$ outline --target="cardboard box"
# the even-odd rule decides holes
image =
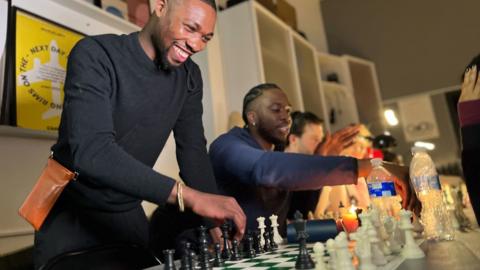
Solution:
[[[297,29],[297,23],[296,12],[295,8],[288,3],[284,0],[277,0],[276,9],[276,13],[279,18],[294,29]]]
[[[277,12],[276,11],[276,6],[273,0],[255,0],[258,2],[263,6],[265,7],[273,13]]]

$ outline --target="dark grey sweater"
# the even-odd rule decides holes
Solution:
[[[164,146],[169,134],[173,130],[176,143],[176,153],[182,179],[191,187],[207,192],[216,193],[215,181],[206,151],[206,143],[202,122],[202,81],[199,67],[190,59],[181,66],[169,72],[158,69],[154,62],[150,60],[141,47],[137,32],[129,35],[105,35],[85,38],[75,46],[69,57],[65,87],[65,98],[58,141],[52,148],[55,158],[64,165],[79,172],[80,176],[78,180],[69,184],[61,197],[80,206],[109,211],[123,211],[137,206],[141,200],[147,200],[161,205],[165,203],[174,185],[174,180],[151,169]]]

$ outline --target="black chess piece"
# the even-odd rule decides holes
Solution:
[[[221,267],[225,265],[223,258],[221,256],[221,248],[219,243],[216,243],[214,246],[215,251],[214,264],[213,262],[214,267]]]
[[[223,242],[224,243],[222,253],[221,252],[222,259],[226,260],[224,261],[230,260],[231,256],[231,252],[229,244],[229,225],[226,221],[225,223],[221,225],[222,234]]]
[[[253,238],[252,234],[248,234],[246,238],[246,248],[245,252],[247,257],[249,258],[253,258],[256,257],[256,252],[253,246],[254,246],[254,236]]]
[[[231,260],[233,261],[237,261],[242,259],[242,257],[239,250],[238,244],[238,240],[234,239],[233,238],[232,245],[232,251]]]
[[[200,263],[200,267],[203,269],[212,269],[212,264],[210,261],[211,256],[208,249],[208,243],[207,238],[206,229],[204,226],[200,226],[198,230],[199,232],[199,240],[198,238],[199,244],[199,252],[200,256],[199,257]]]
[[[295,265],[295,269],[312,269],[316,266],[313,261],[308,252],[306,244],[306,239],[308,238],[308,234],[306,232],[306,222],[303,218],[303,215],[297,210],[294,215],[295,218],[294,223],[294,227],[296,231],[299,244],[299,253],[297,257]]]
[[[273,251],[271,250],[270,239],[270,232],[266,229],[263,235],[264,241],[264,247],[263,247],[265,252]]]
[[[254,247],[256,254],[260,254],[264,253],[263,246],[262,248],[261,241],[262,235],[261,235],[259,230],[255,230],[253,234],[254,238]]]
[[[171,249],[168,249],[163,251],[164,257],[164,270],[176,270],[175,263],[174,265],[174,260],[173,256],[175,251]]]
[[[189,243],[185,241],[182,244],[182,253],[180,270],[193,270],[193,268],[191,264],[190,251],[190,243]]]
[[[278,249],[278,245],[275,243],[274,239],[274,235],[273,228],[270,228],[269,231],[269,235],[270,247],[271,251],[277,250]]]

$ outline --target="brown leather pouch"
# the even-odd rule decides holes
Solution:
[[[50,157],[48,160],[46,165],[32,190],[23,203],[19,210],[19,214],[25,219],[38,231],[63,190],[68,183],[76,178],[77,174],[72,172]]]

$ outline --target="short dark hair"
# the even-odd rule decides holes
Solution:
[[[247,112],[249,109],[249,105],[257,98],[262,95],[265,90],[276,89],[281,89],[279,86],[273,83],[265,83],[255,86],[248,91],[243,100],[243,104],[242,117],[246,125],[248,125]]]
[[[291,113],[292,123],[289,134],[288,136],[293,135],[295,135],[299,137],[304,133],[304,129],[307,124],[316,124],[321,125],[324,121],[318,117],[318,116],[311,112],[305,112],[295,111]],[[289,142],[287,139],[287,144],[288,146]]]

